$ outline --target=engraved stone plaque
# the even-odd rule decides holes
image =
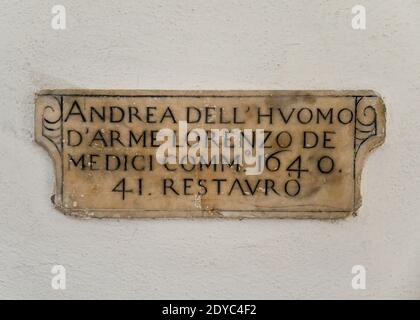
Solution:
[[[53,161],[55,170],[55,190],[52,200],[55,206],[66,214],[82,217],[143,218],[166,217],[283,218],[342,218],[356,212],[361,204],[360,190],[362,167],[368,153],[383,142],[385,137],[385,107],[379,95],[372,91],[143,91],[87,90],[44,90],[36,94],[35,129],[35,141],[46,148]],[[163,163],[157,159],[157,153],[166,141],[160,138],[163,132],[173,132],[178,140],[170,141],[176,150],[191,151],[194,145],[189,134],[197,129],[210,135],[197,138],[195,142],[207,140],[213,142],[213,130],[239,132],[245,158],[245,145],[260,150],[264,155],[259,158],[257,174],[250,174],[249,163],[220,159],[220,153],[213,158],[213,150],[207,162],[180,161],[180,152],[176,163]],[[232,142],[228,137],[225,151],[233,153]],[[186,143],[180,143],[182,130],[186,130]],[[205,152],[200,148],[199,157]],[[223,141],[219,148],[224,148]]]

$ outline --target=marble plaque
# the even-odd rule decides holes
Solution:
[[[380,96],[373,91],[151,91],[91,90],[44,90],[36,94],[35,127],[35,140],[47,150],[53,161],[55,172],[55,190],[52,199],[55,207],[66,214],[80,217],[141,218],[217,217],[226,218],[340,218],[356,213],[361,205],[360,187],[363,164],[369,152],[382,143],[385,137],[385,106]],[[209,162],[190,162],[162,163],[157,160],[157,154],[165,140],[158,138],[166,129],[179,136],[174,145],[177,149],[190,150],[194,144],[193,139],[181,144],[182,122],[188,134],[197,129],[209,134],[210,142],[214,130],[239,130],[243,138],[241,146],[261,147],[262,153],[258,174],[251,174],[246,163],[233,162],[234,157],[224,162],[210,156]],[[199,155],[205,154],[200,148]]]

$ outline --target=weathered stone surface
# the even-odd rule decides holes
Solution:
[[[44,90],[36,96],[35,140],[47,149],[54,162],[56,179],[53,202],[57,208],[67,214],[83,217],[108,217],[121,218],[144,217],[217,217],[240,218],[246,217],[271,218],[341,218],[357,211],[361,204],[360,182],[363,163],[368,153],[383,142],[385,137],[385,108],[382,100],[374,91],[148,91]],[[202,128],[209,130],[215,128],[264,129],[265,170],[259,175],[245,175],[244,166],[176,164],[162,166],[156,160],[155,153],[160,142],[156,142],[156,133],[163,128],[177,129],[180,120],[188,120],[189,129]]]

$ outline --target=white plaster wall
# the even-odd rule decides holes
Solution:
[[[360,298],[420,298],[420,202],[419,198],[420,60],[420,2],[416,0],[269,1],[79,1],[62,0],[58,1],[2,1],[0,5],[0,252],[0,298]],[[49,198],[53,188],[53,166],[46,152],[33,141],[34,92],[43,88],[78,88],[168,89],[375,89],[383,95],[388,111],[386,143],[369,157],[363,176],[364,201],[358,217],[339,221],[250,220],[237,221],[215,220],[79,220],[65,216],[54,209]],[[367,8],[367,31],[354,31],[351,27],[351,6],[361,3]],[[51,6],[62,3],[67,10],[67,29],[59,32],[51,28]],[[56,264],[65,265],[67,272],[67,289],[59,292],[51,288],[51,267]],[[351,267],[357,264],[365,265],[367,272],[367,290],[354,291],[351,286]]]

